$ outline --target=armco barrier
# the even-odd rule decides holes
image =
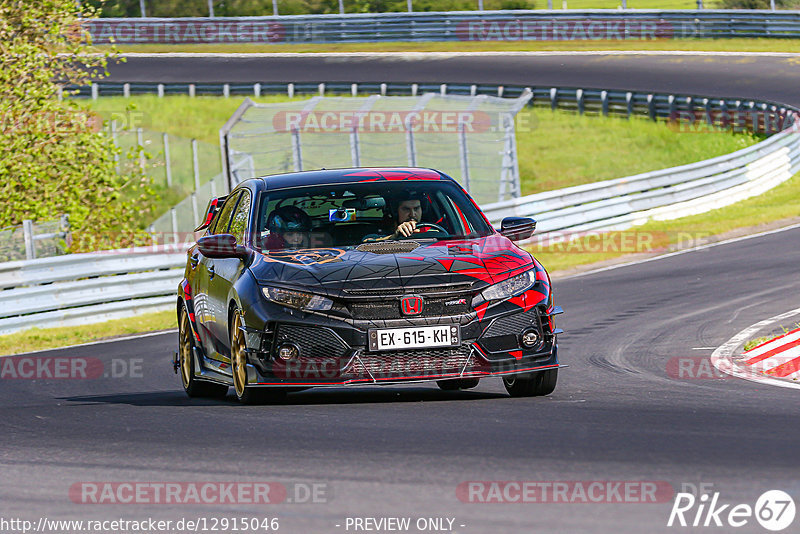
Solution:
[[[620,93],[606,91],[552,88],[534,90],[535,103],[601,113],[632,115],[644,113],[651,117],[698,116],[702,120],[714,114],[739,112],[746,126],[769,132],[784,130],[757,144],[730,154],[688,165],[522,197],[482,206],[492,223],[498,225],[503,217],[514,215],[532,216],[539,221],[539,233],[599,231],[626,228],[650,219],[668,219],[714,209],[760,193],[786,180],[800,169],[800,136],[796,109],[764,102],[735,101],[686,96]],[[0,264],[0,335],[31,327],[62,326],[128,316],[149,311],[169,309],[175,305],[176,291],[186,260],[185,252],[173,249],[162,252],[141,250],[125,253],[113,251],[65,256]],[[524,88],[494,86],[491,90],[498,94],[518,95]],[[465,86],[473,95],[477,86]]]
[[[588,10],[529,11],[438,12],[328,15],[303,15],[268,17],[202,18],[156,18],[98,19],[87,23],[95,43],[141,44],[258,43],[324,43],[414,41],[489,41],[636,40],[686,38],[717,38],[750,37],[777,38],[796,37],[800,35],[800,11],[728,10]]]

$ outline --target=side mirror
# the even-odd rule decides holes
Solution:
[[[500,233],[504,236],[513,241],[521,241],[531,237],[536,227],[536,222],[533,218],[517,217],[507,217],[502,220],[501,225]]]
[[[235,236],[228,234],[214,234],[202,237],[197,242],[199,251],[205,256],[211,258],[238,258],[245,259],[248,255],[247,249],[241,245],[237,245]]]

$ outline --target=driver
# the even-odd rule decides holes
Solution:
[[[301,209],[295,206],[283,206],[272,211],[268,218],[266,226],[270,233],[264,248],[272,250],[277,249],[300,249],[309,247],[309,235],[312,225],[310,217]]]
[[[397,239],[401,237],[410,237],[413,233],[420,232],[416,228],[422,217],[422,203],[418,196],[412,193],[408,193],[397,201],[395,212],[397,226],[394,233],[389,238]]]

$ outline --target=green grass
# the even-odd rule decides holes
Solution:
[[[528,194],[665,168],[694,162],[729,153],[756,143],[758,139],[748,134],[733,134],[725,132],[707,134],[679,132],[664,123],[640,118],[625,119],[616,117],[582,116],[569,112],[537,108],[525,108],[517,115],[517,137],[522,193]],[[89,103],[90,108],[107,118],[122,112],[130,105],[136,106],[126,123],[154,131],[164,131],[187,139],[193,137],[209,144],[208,164],[201,163],[204,179],[219,171],[219,152],[211,146],[218,143],[220,127],[242,102],[242,98],[170,96],[162,98],[150,95],[129,98],[102,98]],[[182,156],[171,146],[173,164],[191,159],[185,148]],[[291,100],[283,95],[255,99],[259,102],[285,102]]]
[[[595,50],[702,51],[783,52],[800,52],[800,39],[733,38],[729,39],[669,39],[647,40],[537,41],[475,41],[352,43],[299,44],[186,44],[172,45],[150,44],[128,44],[116,45],[121,52],[159,53],[172,52],[184,52],[271,53],[325,53],[348,52],[464,52],[491,51],[505,52],[522,51],[591,51]]]
[[[9,355],[85,343],[111,337],[177,328],[175,312],[171,310],[162,312],[137,315],[133,317],[85,325],[43,329],[36,328],[16,333],[0,336],[0,355]]]

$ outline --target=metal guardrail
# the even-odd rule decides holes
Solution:
[[[65,254],[71,240],[69,220],[67,215],[62,215],[59,219],[44,221],[23,220],[23,225],[0,228],[0,262],[24,259],[34,259],[38,257],[46,257]]]
[[[650,219],[668,219],[714,209],[763,192],[789,178],[800,169],[800,135],[797,109],[767,102],[704,98],[696,96],[634,93],[568,88],[531,88],[534,95],[532,104],[590,112],[628,116],[643,115],[652,118],[686,119],[688,127],[710,123],[722,123],[769,133],[784,130],[762,142],[734,153],[688,165],[532,195],[482,207],[494,225],[508,215],[528,215],[538,219],[540,232],[585,232],[626,228]],[[175,305],[175,291],[185,263],[185,253],[172,248],[164,252],[137,250],[130,252],[112,251],[6,263],[0,265],[0,334],[37,326],[61,326],[103,320],[170,308]],[[518,96],[525,87],[436,85],[437,90]],[[422,92],[426,86],[374,83],[386,94],[392,91]],[[353,92],[360,93],[363,89],[358,85]]]
[[[95,43],[141,44],[254,43],[322,43],[420,41],[519,41],[602,40],[748,37],[783,38],[800,36],[800,11],[742,10],[528,10],[502,11],[401,13],[211,18],[152,18],[98,19],[87,23]]]

